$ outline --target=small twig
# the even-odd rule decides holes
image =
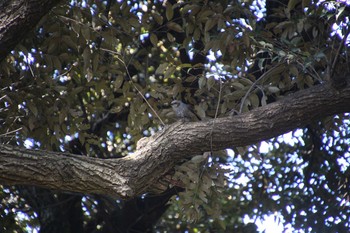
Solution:
[[[19,128],[15,130],[10,131],[3,134],[0,134],[0,137],[4,137],[10,134],[15,133],[23,129],[22,128],[21,126],[20,128]]]
[[[25,56],[26,62],[28,66],[32,76],[34,79],[35,76],[30,64],[30,61],[29,61],[27,56]]]
[[[149,107],[159,120],[160,121],[162,125],[166,125],[165,124],[157,113],[142,93],[132,81],[131,75],[130,74],[124,61],[118,57],[117,58],[123,65],[126,71],[128,77],[130,81],[129,81],[137,91],[138,93],[143,99]],[[101,48],[101,50],[114,54],[120,56],[120,54],[116,52],[106,49]]]
[[[213,119],[210,133],[211,136],[210,141],[211,155],[213,152],[213,148],[212,150],[213,145],[213,141],[212,134],[215,122],[216,117],[217,119],[220,104],[221,100],[222,86],[222,82],[220,77],[219,80],[219,93],[216,109],[214,117],[214,121]]]
[[[7,97],[7,95],[3,95],[5,96],[0,97],[0,101],[3,99]]]
[[[314,66],[311,66],[311,70],[316,74],[315,78],[321,83],[322,83],[322,80],[318,73],[315,69]]]
[[[346,39],[347,39],[350,33],[350,29],[348,29],[346,33],[342,39],[342,40],[335,55],[330,71],[330,75],[329,78],[333,77],[334,72],[336,64],[338,60],[341,49],[344,47]]]
[[[213,131],[215,123],[215,119],[217,118],[220,105],[221,100],[222,88],[222,82],[220,77],[219,79],[219,94],[217,103],[214,118],[212,121],[210,133],[210,149],[209,156],[207,153],[209,152],[204,152],[203,155],[204,156],[208,155],[207,156],[207,157],[204,165],[200,172],[199,176],[200,180],[203,176],[205,169],[206,171],[207,165],[209,159],[210,158],[208,157],[213,155]],[[198,193],[200,183],[199,182],[196,188],[196,193]]]
[[[242,113],[243,107],[247,97],[248,97],[249,94],[258,82],[263,79],[266,75],[264,75],[268,72],[265,73],[256,80],[250,87],[243,98],[241,104],[239,111],[239,113]]]
[[[75,64],[73,63],[66,72],[63,73],[57,76],[58,78],[66,75],[72,70],[73,66],[75,66]]]
[[[240,108],[239,113],[242,113],[243,107],[246,100],[248,96],[252,90],[257,84],[259,81],[265,78],[271,73],[275,70],[273,69],[275,69],[281,65],[282,64],[279,64],[270,69],[259,77],[250,87],[245,95],[242,100]]]
[[[222,82],[220,77],[219,79],[219,94],[217,103],[216,110],[214,118],[215,119],[217,118],[220,104],[221,100],[222,86]]]

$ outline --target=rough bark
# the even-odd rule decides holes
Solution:
[[[152,191],[152,187],[156,184],[158,179],[172,169],[174,165],[183,158],[200,154],[211,149],[218,150],[230,147],[247,145],[274,137],[303,126],[315,120],[331,115],[350,111],[350,85],[340,90],[336,90],[330,85],[318,85],[285,97],[279,101],[243,114],[202,122],[178,122],[168,126],[150,138],[143,138],[138,144],[138,148],[136,152],[126,157],[117,159],[101,159],[43,151],[16,148],[5,145],[0,145],[0,182],[4,184],[20,184],[35,185],[47,188],[73,192],[101,194],[113,197],[129,198],[147,191]]]
[[[51,8],[52,8],[60,2],[60,0],[15,0],[17,1],[9,0],[0,1],[0,62],[4,59],[25,36],[28,32],[32,31],[32,30],[43,16],[47,14]]]

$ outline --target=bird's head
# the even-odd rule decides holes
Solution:
[[[171,106],[174,108],[176,108],[180,106],[181,102],[182,101],[177,100],[173,100],[171,103]]]

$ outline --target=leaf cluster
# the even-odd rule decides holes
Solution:
[[[323,2],[294,0],[283,1],[277,6],[266,0],[266,13],[262,19],[256,13],[264,9],[254,1],[210,1],[195,0],[186,2],[132,1],[74,1],[56,6],[0,65],[0,134],[4,143],[23,145],[30,140],[34,147],[50,150],[64,151],[102,158],[126,156],[135,149],[138,140],[159,130],[162,123],[168,124],[174,121],[169,104],[175,98],[193,105],[200,118],[215,118],[248,111],[263,106],[291,93],[328,81],[333,74],[340,73],[347,69],[347,49],[342,38],[348,35],[348,7],[344,2],[328,1]],[[179,167],[176,175],[185,185],[186,191],[175,198],[173,208],[169,210],[168,218],[157,226],[169,229],[178,223],[181,229],[209,228],[240,232],[245,228],[243,217],[258,218],[277,212],[294,227],[321,231],[347,228],[348,217],[348,168],[340,162],[348,163],[348,120],[347,115],[330,118],[304,129],[302,136],[295,137],[292,145],[277,139],[270,141],[273,148],[266,154],[259,152],[260,145],[253,145],[245,149],[235,148],[235,156],[196,156]],[[10,195],[22,196],[14,189],[7,193],[5,187],[2,193],[10,210]],[[2,211],[1,217],[12,222],[15,216]],[[92,200],[87,209],[92,212],[98,209]],[[222,166],[228,164],[232,170],[228,177]],[[11,224],[12,229],[22,228],[19,223]],[[45,204],[50,205],[58,199],[53,198]],[[16,203],[24,208],[22,199]]]

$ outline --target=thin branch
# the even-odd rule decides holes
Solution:
[[[126,71],[128,77],[130,81],[129,81],[137,91],[138,93],[143,99],[149,107],[159,120],[163,126],[164,125],[166,124],[163,121],[152,106],[150,104],[146,98],[133,82],[130,74],[128,70],[127,66],[124,61],[120,58],[118,56],[121,56],[119,53],[112,51],[107,49],[101,48],[101,50],[111,53],[115,55],[117,55],[117,58],[123,65]]]
[[[0,137],[5,137],[11,134],[12,134],[17,132],[23,129],[22,128],[21,126],[20,128],[7,132],[3,134],[0,134]]]
[[[250,87],[243,98],[241,104],[240,108],[239,113],[242,113],[243,107],[246,100],[248,96],[252,90],[257,84],[260,81],[267,77],[268,77],[268,75],[272,73],[275,69],[281,66],[283,64],[277,64],[277,65],[273,67],[259,77]]]
[[[336,64],[337,64],[341,49],[345,46],[346,39],[347,39],[350,33],[350,30],[349,27],[346,33],[342,39],[342,40],[335,55],[331,68],[330,73],[330,77],[328,78],[332,78],[332,77],[334,74]]]

